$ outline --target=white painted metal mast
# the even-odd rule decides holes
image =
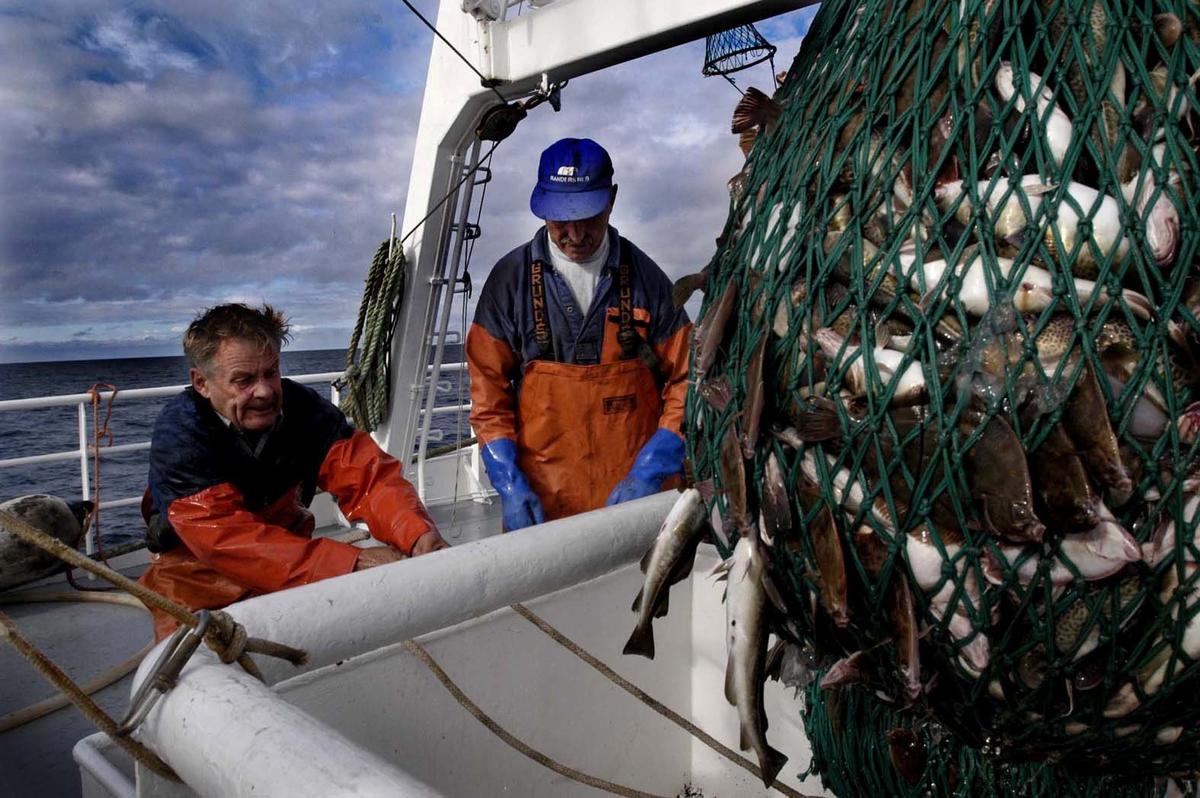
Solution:
[[[811,4],[811,0],[690,0],[683,2],[632,0],[562,0],[506,21],[478,21],[461,10],[461,0],[441,0],[436,26],[439,32],[510,100],[530,95],[545,81],[551,85],[715,33]],[[479,78],[444,42],[434,38],[402,225],[405,233],[429,216],[405,243],[410,272],[397,320],[391,355],[391,399],[388,417],[375,434],[384,448],[405,461],[413,450],[428,360],[428,345],[441,302],[451,302],[453,287],[446,265],[451,262],[449,229],[454,220],[454,201],[438,204],[462,178],[465,157],[474,140],[476,128],[485,111],[500,103],[495,90],[482,86]]]

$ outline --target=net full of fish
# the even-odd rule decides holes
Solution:
[[[676,302],[703,288],[686,425],[693,469],[703,491],[684,494],[692,535],[708,525],[729,565],[730,678],[742,728],[769,781],[781,764],[755,714],[753,681],[766,678],[765,651],[771,636],[827,668],[822,692],[866,688],[895,709],[936,720],[964,741],[1000,759],[1135,773],[1194,772],[1200,759],[1200,518],[1200,394],[1200,219],[1195,170],[1200,142],[1200,8],[1185,3],[900,2],[825,2],[783,84],[773,97],[750,89],[734,111],[733,130],[749,157],[729,186],[732,210],[709,266],[677,284]],[[660,553],[642,596],[664,594],[685,569]],[[693,544],[662,543],[689,557]],[[639,630],[653,620],[642,605]]]

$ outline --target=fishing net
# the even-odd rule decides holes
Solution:
[[[1197,354],[1200,341],[1196,167],[1200,17],[1191,4],[993,0],[832,2],[822,6],[775,100],[741,116],[757,137],[742,173],[731,181],[731,212],[708,271],[687,408],[689,454],[698,479],[715,479],[714,516],[723,555],[743,532],[768,539],[769,573],[783,603],[773,631],[807,648],[911,726],[927,722],[990,763],[1051,763],[1057,784],[1077,789],[1097,773],[1126,778],[1194,772],[1200,759],[1200,577],[1197,573]]]

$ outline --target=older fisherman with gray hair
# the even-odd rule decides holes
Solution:
[[[288,323],[275,308],[227,304],[211,308],[191,322],[182,342],[190,365],[191,384],[162,410],[152,434],[148,488],[142,506],[149,525],[148,544],[154,554],[141,583],[193,610],[219,608],[239,600],[434,551],[447,546],[403,471],[402,464],[381,450],[368,434],[351,426],[341,411],[313,390],[280,377],[280,349],[288,337]],[[374,537],[387,545],[362,549],[327,538],[313,538],[314,518],[308,507],[317,489],[330,492],[350,521],[365,521]],[[160,639],[171,633],[176,621],[155,610],[155,634]]]

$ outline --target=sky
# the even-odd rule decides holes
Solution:
[[[0,270],[0,362],[174,355],[186,324],[204,308],[226,301],[270,302],[292,318],[295,350],[346,347],[350,337],[371,257],[389,230],[391,212],[402,218],[432,35],[401,2],[284,3],[277,0],[165,0],[125,3],[85,0],[0,0]],[[559,114],[543,103],[496,151],[469,272],[478,288],[497,258],[529,238],[540,224],[527,207],[540,151],[563,136],[593,137],[611,152],[620,191],[611,223],[658,262],[672,279],[697,270],[712,256],[728,207],[727,180],[740,169],[742,157],[728,123],[739,93],[722,78],[702,76],[703,40],[569,82]],[[815,12],[814,6],[756,24],[776,47],[775,68],[787,69]],[[763,65],[733,75],[738,85],[771,89],[770,67]],[[435,21],[436,2],[417,0],[416,8]]]

